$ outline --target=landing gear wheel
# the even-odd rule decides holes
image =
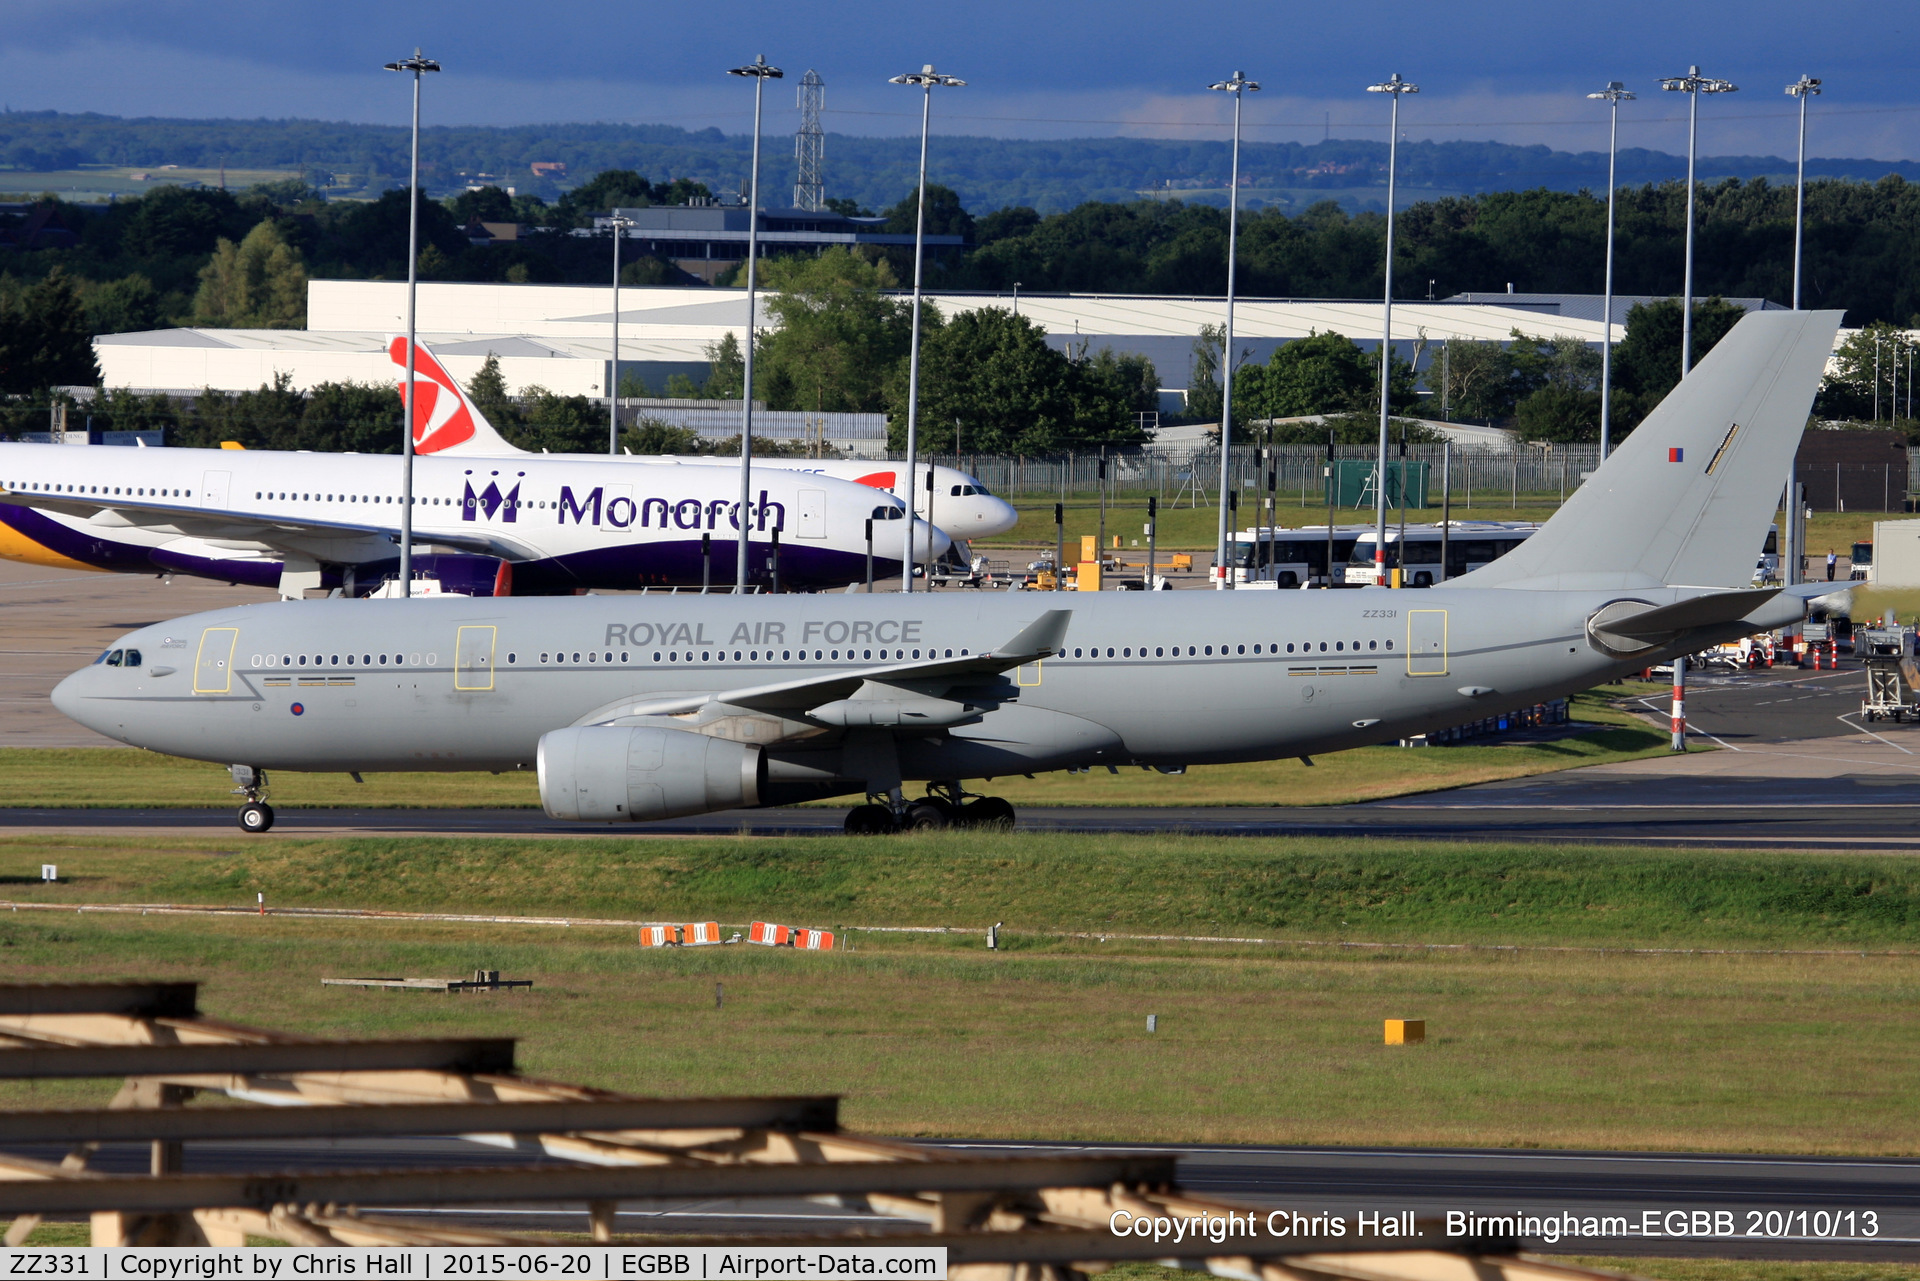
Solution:
[[[891,811],[885,805],[867,804],[850,809],[845,819],[844,830],[848,835],[881,835],[890,834],[897,830],[897,824]]]
[[[249,802],[240,808],[237,815],[237,823],[242,830],[251,834],[266,833],[273,825],[276,816],[271,806],[263,802]]]
[[[1002,798],[994,797],[982,797],[963,806],[960,811],[959,820],[962,826],[974,828],[991,828],[1010,831],[1016,824],[1016,814],[1013,806]]]
[[[921,831],[943,830],[958,823],[959,808],[942,799],[929,797],[915,802],[907,807],[901,827],[906,830]]]

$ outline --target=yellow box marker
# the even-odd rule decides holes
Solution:
[[[1384,1021],[1385,1044],[1392,1045],[1422,1043],[1425,1038],[1425,1020],[1388,1019]]]

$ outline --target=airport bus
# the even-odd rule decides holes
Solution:
[[[1235,536],[1232,553],[1233,581],[1238,584],[1272,583],[1282,590],[1315,584],[1324,585],[1327,579],[1329,543],[1327,525],[1296,528],[1262,527],[1240,530]],[[1335,525],[1332,542],[1333,565],[1345,567],[1356,539],[1370,527],[1362,525]]]
[[[1457,521],[1444,525],[1408,525],[1403,533],[1397,526],[1388,527],[1386,569],[1402,568],[1405,586],[1428,587],[1478,569],[1506,554],[1541,528],[1538,524],[1525,522]],[[1348,558],[1344,579],[1348,585],[1369,585],[1374,582],[1376,529],[1368,527],[1356,538]]]

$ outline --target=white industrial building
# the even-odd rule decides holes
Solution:
[[[386,338],[405,329],[404,282],[316,280],[309,284],[308,330],[177,329],[101,336],[94,341],[106,386],[178,391],[252,389],[285,374],[298,389],[329,381],[385,382],[393,377],[385,352]],[[607,395],[613,298],[610,286],[422,282],[417,289],[417,330],[455,377],[466,380],[493,354],[513,394],[535,385],[561,394]],[[1105,347],[1150,358],[1170,391],[1185,388],[1193,341],[1203,325],[1222,322],[1221,300],[1182,296],[929,294],[932,303],[948,316],[984,306],[1010,307],[1044,327],[1055,346],[1096,351]],[[729,333],[743,338],[747,308],[743,289],[622,287],[619,370],[660,392],[673,372],[704,378],[708,346]],[[1542,337],[1564,334],[1599,343],[1603,326],[1595,319],[1561,315],[1549,304],[1411,302],[1394,307],[1394,342],[1404,356],[1451,339],[1507,340],[1514,330]],[[1236,304],[1236,348],[1244,359],[1263,360],[1278,344],[1333,329],[1370,348],[1379,344],[1382,305],[1368,302],[1243,300]]]

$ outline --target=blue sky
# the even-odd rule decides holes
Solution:
[[[729,0],[675,4],[337,0],[329,4],[220,0],[9,0],[9,38],[0,53],[0,94],[11,107],[130,115],[307,117],[404,122],[404,84],[378,66],[420,45],[448,69],[429,83],[428,122],[503,124],[585,119],[747,130],[751,91],[720,72],[761,52],[791,75],[768,93],[768,131],[790,132],[795,116],[790,79],[811,66],[826,78],[829,131],[896,135],[916,129],[918,102],[885,78],[929,61],[971,83],[936,98],[936,131],[1033,138],[1114,135],[1221,138],[1226,102],[1203,87],[1239,67],[1266,86],[1247,106],[1250,139],[1385,138],[1385,103],[1363,87],[1397,70],[1423,88],[1402,107],[1403,135],[1414,138],[1489,139],[1575,150],[1605,147],[1604,110],[1581,95],[1618,78],[1643,96],[1622,110],[1622,145],[1683,148],[1685,98],[1658,92],[1657,80],[1697,63],[1742,91],[1702,103],[1702,153],[1792,153],[1792,103],[1781,88],[1804,72],[1826,80],[1809,142],[1812,154],[1908,159],[1920,157],[1920,97],[1909,71],[1920,45],[1920,6],[1796,0],[1467,1],[1448,6],[1382,0],[1321,4],[974,1],[939,6],[856,0],[809,4]]]

